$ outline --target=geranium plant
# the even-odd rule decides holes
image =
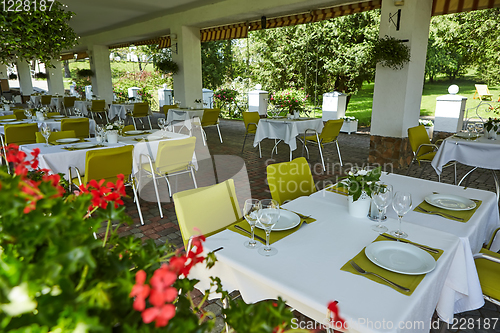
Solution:
[[[489,117],[489,118],[485,123],[484,127],[487,132],[491,131],[492,130],[496,132],[497,132],[500,127],[500,119],[496,118],[493,118]]]
[[[304,110],[305,104],[309,96],[305,93],[303,88],[299,89],[290,88],[278,92],[272,93],[269,99],[271,104],[272,104],[276,107],[286,109],[289,114],[299,113]]]
[[[347,189],[349,195],[353,197],[353,201],[358,200],[361,196],[363,192],[367,194],[370,198],[372,191],[372,187],[371,185],[380,180],[381,172],[381,167],[378,167],[370,170],[362,169],[354,169],[349,171],[347,176],[339,183],[338,187]]]
[[[229,104],[234,102],[238,94],[239,93],[235,90],[234,90],[226,88],[224,89],[220,89],[215,92],[213,97],[218,100],[224,104]]]

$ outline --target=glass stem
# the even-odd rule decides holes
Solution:
[[[378,220],[379,221],[378,226],[381,227],[382,225],[382,221],[384,213],[383,209],[379,209]]]
[[[250,243],[253,244],[255,244],[254,235],[254,229],[255,225],[251,225],[251,239]]]
[[[401,229],[402,231],[401,227],[402,219],[403,216],[398,214],[399,226],[398,232],[397,232],[401,237],[402,232]],[[399,242],[399,239],[398,240]]]
[[[269,242],[270,234],[270,230],[266,229],[266,251],[269,251],[270,249]]]

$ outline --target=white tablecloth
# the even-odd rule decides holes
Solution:
[[[296,138],[299,134],[304,133],[306,129],[313,129],[319,132],[321,132],[323,125],[322,119],[316,119],[302,120],[280,119],[260,119],[255,136],[254,143],[254,148],[258,145],[260,141],[267,138],[272,139],[278,139],[282,140],[289,145],[291,151],[297,149]]]
[[[91,102],[89,101],[84,101],[76,100],[74,104],[74,108],[80,111],[83,115],[88,116],[89,111],[88,110],[91,106]]]
[[[50,105],[51,107],[55,107],[58,110],[63,108],[63,105],[64,97],[57,97],[53,96],[51,99]]]
[[[500,170],[500,140],[492,140],[486,139],[483,135],[477,139],[471,141],[454,137],[447,138],[441,145],[432,162],[432,165],[439,175],[442,171],[444,165],[450,161],[456,161],[465,165],[495,170]]]
[[[108,114],[109,119],[113,119],[116,115],[123,119],[126,119],[127,112],[129,112],[133,110],[134,106],[133,104],[111,104]]]
[[[31,95],[30,98],[30,100],[36,107],[40,105],[41,103],[41,95]]]
[[[450,321],[456,313],[478,308],[484,304],[472,255],[479,250],[480,244],[488,239],[492,229],[500,224],[494,193],[473,189],[464,190],[456,186],[396,175],[383,175],[382,180],[393,185],[395,191],[405,189],[411,191],[414,206],[418,205],[426,195],[433,192],[457,194],[458,189],[463,196],[484,200],[482,205],[467,223],[453,221],[436,216],[411,211],[404,217],[402,227],[409,235],[409,240],[444,249],[445,253],[438,261],[436,270],[428,274],[410,298],[365,278],[340,271],[340,267],[378,236],[370,228],[375,224],[367,218],[354,218],[348,215],[346,197],[334,193],[321,191],[310,196],[300,198],[289,203],[284,207],[318,219],[314,223],[302,226],[299,231],[273,244],[279,251],[275,257],[264,258],[255,251],[246,249],[243,244],[246,238],[231,231],[225,231],[208,238],[205,246],[209,249],[224,247],[217,255],[219,261],[211,271],[196,267],[192,276],[201,280],[200,289],[205,290],[208,276],[220,276],[226,290],[240,290],[245,301],[252,302],[281,296],[293,307],[315,320],[322,322],[328,301],[338,300],[341,314],[355,323],[391,321],[395,328],[374,329],[365,325],[358,326],[358,332],[428,332],[430,319],[436,307],[440,318]],[[426,329],[397,329],[398,322],[424,321]],[[398,227],[395,212],[389,207],[387,226],[391,231]],[[493,250],[500,248],[497,241]]]
[[[15,114],[12,112],[14,111],[6,111],[0,110],[0,116],[11,115]]]

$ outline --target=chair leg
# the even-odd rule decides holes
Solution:
[[[144,225],[144,222],[141,209],[140,207],[139,198],[137,194],[137,188],[136,190],[134,179],[132,179],[132,186],[134,194],[134,199],[135,197],[136,204],[138,211],[141,223],[141,225]]]
[[[137,130],[137,127],[135,122],[135,118],[133,116],[132,119],[134,125],[134,129]]]
[[[326,169],[323,155],[321,145],[321,140],[320,142],[319,137],[317,133],[316,134],[318,145],[319,152],[322,163],[323,169],[323,171],[326,171]]]
[[[221,144],[223,143],[223,142],[220,130],[219,124],[215,125],[217,126],[217,128]]]
[[[197,184],[194,171],[192,166],[190,169],[194,185],[195,188],[199,188],[197,186]]]
[[[163,218],[163,214],[159,194],[157,183],[155,175],[155,173],[153,170],[152,174],[153,178],[153,182],[156,196],[158,205],[159,213],[160,213],[160,217]]]
[[[166,174],[165,173],[164,178],[166,181],[169,193],[169,196],[172,197],[172,193],[170,183]]]
[[[241,153],[243,153],[246,140],[248,134],[246,132],[244,139],[243,145],[242,148]]]
[[[202,134],[203,145],[206,146],[206,140],[207,142],[206,133],[205,131],[202,126],[201,130]]]
[[[337,149],[338,155],[340,162],[340,166],[343,166],[343,164],[340,151],[337,139],[335,142]]]
[[[262,158],[261,147],[260,141],[258,144],[259,150],[259,157]]]
[[[147,116],[150,127],[150,130],[154,129],[152,127],[152,125],[149,114],[148,116]]]
[[[427,165],[427,163],[425,163],[422,168],[422,170],[419,176],[419,178],[422,178],[422,176]],[[440,179],[440,175],[438,178]]]
[[[414,163],[415,160],[413,158],[407,170],[406,175],[407,177],[411,168]]]

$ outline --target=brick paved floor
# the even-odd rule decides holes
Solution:
[[[278,154],[271,159],[270,153],[274,144],[274,140],[263,140],[262,145],[263,159],[259,158],[258,149],[253,147],[253,136],[248,137],[243,153],[241,153],[244,134],[244,124],[240,121],[222,120],[220,125],[224,143],[219,142],[216,128],[210,128],[206,130],[208,138],[207,147],[203,146],[202,139],[198,137],[196,148],[199,167],[196,177],[199,186],[211,185],[229,178],[235,178],[239,201],[250,196],[260,199],[271,197],[266,181],[266,164],[289,161],[289,147],[282,143],[278,146]],[[141,239],[153,239],[158,244],[168,242],[177,248],[183,246],[173,204],[169,199],[167,188],[164,181],[160,180],[160,188],[164,218],[160,218],[158,209],[151,183],[145,186],[141,193],[141,207],[145,223],[141,227],[135,203],[131,200],[126,200],[127,213],[135,221],[133,225],[120,227],[118,231],[123,236],[132,234]],[[328,146],[325,150],[325,158],[327,165],[327,172],[322,171],[317,147],[311,147],[309,161],[312,165],[314,179],[319,189],[332,182],[336,182],[336,179],[352,166],[367,166],[369,143],[369,129],[360,129],[359,133],[349,135],[340,133],[339,141],[344,167],[340,168],[338,157],[334,146]],[[500,307],[487,303],[483,308],[455,316],[458,320],[482,320],[500,317]],[[490,171],[478,170],[471,175],[468,186],[485,190],[494,191],[494,184]],[[173,192],[193,188],[192,181],[188,176],[179,176],[177,181],[172,181]],[[462,333],[475,332],[500,332],[500,323],[497,323],[496,330],[467,329],[444,328],[444,332]],[[442,182],[453,183],[453,168],[447,168],[442,176]],[[428,166],[421,177],[437,181],[437,177],[432,167]],[[220,302],[212,301],[206,305],[220,316]],[[458,165],[458,179],[460,179],[471,167]],[[419,176],[421,169],[414,165],[409,175],[415,177]],[[293,157],[301,156],[301,144],[293,153]],[[392,171],[404,175],[407,169],[396,169]],[[217,327],[214,332],[223,327],[219,318]],[[100,229],[99,237],[103,237],[104,229]]]

